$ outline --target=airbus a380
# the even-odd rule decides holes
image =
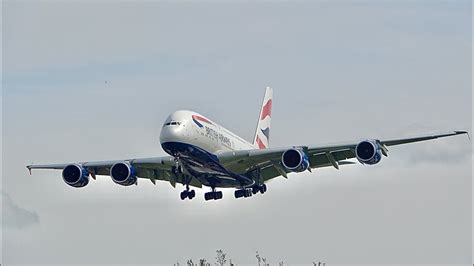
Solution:
[[[332,167],[339,169],[340,165],[354,164],[355,162],[349,159],[355,158],[364,165],[371,165],[379,163],[383,156],[387,156],[389,146],[411,143],[467,133],[467,131],[454,131],[441,134],[429,134],[416,137],[384,140],[368,139],[353,143],[306,146],[294,146],[279,148],[269,148],[270,131],[273,100],[273,90],[267,86],[259,115],[257,127],[252,144],[197,112],[180,110],[173,113],[165,120],[160,136],[160,142],[163,150],[171,156],[107,161],[36,165],[27,165],[28,170],[35,169],[62,169],[62,176],[65,183],[77,189],[88,185],[91,176],[95,180],[97,175],[109,175],[115,183],[125,186],[136,185],[139,178],[148,179],[154,184],[159,180],[169,182],[174,188],[178,182],[186,188],[180,195],[181,200],[195,198],[195,191],[189,187],[210,187],[211,191],[204,194],[205,200],[217,200],[223,198],[223,193],[217,188],[235,188],[234,198],[246,198],[259,193],[264,194],[267,190],[266,181],[281,176],[287,178],[289,173],[298,173],[321,167]]]

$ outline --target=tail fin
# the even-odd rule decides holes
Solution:
[[[266,87],[266,89],[262,105],[260,112],[257,126],[255,134],[254,139],[253,145],[257,148],[262,149],[268,148],[269,146],[270,129],[271,123],[271,115],[273,96],[273,91],[270,87]]]

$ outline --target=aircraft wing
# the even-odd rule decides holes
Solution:
[[[130,163],[136,170],[137,177],[149,179],[155,184],[156,180],[169,181],[173,187],[178,183],[183,183],[182,177],[176,175],[172,172],[172,168],[175,164],[174,158],[169,156],[157,157],[133,159],[105,161],[87,162],[82,162],[78,163],[88,169],[94,179],[96,178],[96,175],[110,175],[110,169],[115,163],[124,162]],[[66,163],[62,164],[29,165],[27,167],[30,171],[33,169],[63,169],[67,166],[75,163]],[[189,185],[196,187],[202,187],[202,183],[194,177]]]
[[[280,175],[286,177],[288,172],[281,163],[281,158],[284,152],[292,148],[301,148],[308,156],[311,168],[325,167],[330,166],[339,169],[339,165],[352,164],[356,162],[346,160],[355,158],[355,148],[359,142],[348,142],[346,143],[329,144],[308,146],[300,146],[240,151],[226,152],[218,155],[220,161],[226,168],[237,173],[246,173],[258,168],[264,181],[271,179]],[[406,138],[383,140],[376,140],[380,145],[383,155],[387,156],[387,146],[391,146],[404,144],[463,134],[467,134],[467,131],[454,131],[440,134],[430,134]]]

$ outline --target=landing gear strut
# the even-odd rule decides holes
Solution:
[[[191,199],[195,197],[195,191],[193,190],[185,190],[181,192],[180,196],[181,200],[183,200],[187,198]]]
[[[174,156],[175,166],[172,167],[171,170],[174,175],[178,176],[184,174],[183,167],[180,162],[179,156],[176,153]]]
[[[216,192],[215,187],[213,187],[211,192],[208,192],[204,194],[205,200],[207,201],[212,199],[215,200],[221,199],[223,198],[223,194],[222,191],[217,191]]]
[[[177,176],[183,174],[184,170],[183,172],[183,169],[181,165],[176,165],[178,166],[173,166],[171,169],[172,173],[176,175]]]

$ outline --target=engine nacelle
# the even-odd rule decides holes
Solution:
[[[357,145],[355,150],[358,161],[362,163],[363,164],[367,164],[372,165],[377,163],[381,161],[382,155],[381,147],[380,146],[376,140],[366,140],[361,142]]]
[[[292,172],[301,172],[307,170],[309,166],[309,161],[308,157],[302,150],[293,148],[288,150],[283,153],[281,161],[284,167],[288,170]]]
[[[137,181],[136,172],[134,167],[132,166],[127,162],[120,162],[113,165],[110,170],[110,175],[113,181],[118,184],[125,186],[129,186],[135,184]]]
[[[82,187],[86,186],[89,182],[89,171],[81,165],[77,164],[72,164],[65,167],[62,172],[62,176],[65,183],[73,187],[79,188]]]

